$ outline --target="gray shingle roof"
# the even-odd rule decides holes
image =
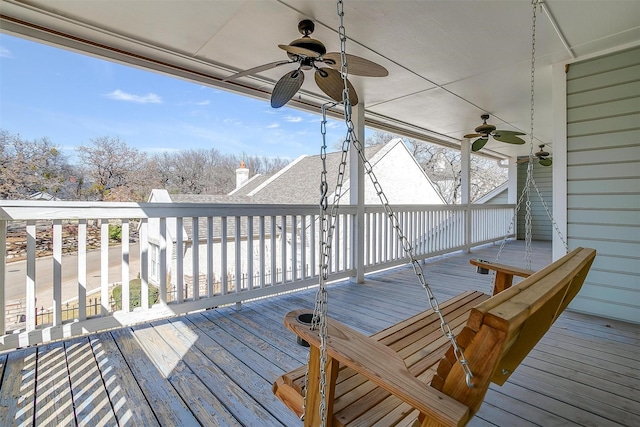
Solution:
[[[303,156],[297,159],[278,173],[266,176],[256,175],[241,187],[233,191],[228,195],[170,194],[171,201],[178,203],[259,204],[287,204],[318,205],[320,200],[320,184],[323,165],[319,154],[314,156]],[[340,167],[342,152],[333,152],[326,155],[327,180],[329,188],[329,203],[331,203]],[[207,218],[199,218],[199,239],[207,239]],[[376,145],[366,148],[366,157],[371,160],[385,145]],[[221,218],[213,218],[213,238],[219,238],[221,234]],[[192,234],[192,218],[183,218],[183,226],[190,241]],[[348,159],[344,170],[343,193],[349,188],[349,164]],[[235,218],[229,217],[228,222],[228,230],[232,232],[235,228]],[[241,230],[242,236],[246,236],[246,224],[244,219],[241,224]],[[265,224],[266,232],[271,233],[269,221]],[[254,233],[258,232],[257,222],[254,226]],[[281,226],[279,217],[277,226]]]
[[[252,203],[299,204],[318,204],[320,197],[321,172],[323,167],[320,155],[300,157],[289,167],[272,176],[259,187],[251,192],[245,193],[252,199]],[[326,157],[327,179],[330,195],[335,188],[342,156],[342,152],[328,153]],[[384,147],[382,144],[366,148],[366,156],[371,159],[378,151]],[[344,181],[345,191],[349,186],[349,163],[347,158]]]

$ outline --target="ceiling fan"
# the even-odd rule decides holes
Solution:
[[[483,148],[488,141],[490,136],[498,141],[507,143],[520,145],[525,144],[525,141],[518,137],[518,135],[525,135],[524,133],[515,131],[501,130],[496,130],[496,126],[486,123],[490,116],[487,113],[480,116],[484,123],[474,129],[476,133],[464,135],[464,138],[478,138],[472,144],[472,151],[476,152]]]
[[[548,156],[551,156],[549,152],[544,150],[545,144],[540,144],[538,153],[537,151],[534,155],[538,160],[539,164],[543,166],[552,166],[552,159]],[[529,157],[519,159],[516,164],[520,164],[529,162]]]
[[[342,95],[344,84],[341,72],[341,52],[327,52],[323,43],[310,37],[315,28],[315,24],[310,20],[299,21],[298,30],[304,37],[294,40],[288,44],[279,44],[278,47],[286,51],[289,59],[268,63],[242,71],[222,80],[229,81],[245,76],[254,74],[284,65],[296,63],[300,65],[294,70],[289,71],[279,79],[272,92],[271,99],[271,107],[276,108],[281,107],[287,103],[301,87],[304,81],[304,71],[315,69],[315,82],[320,89],[332,99],[338,102],[342,101]],[[353,55],[346,54],[346,58],[348,74],[372,77],[383,77],[388,75],[388,71],[380,65],[366,59]],[[347,81],[348,92],[351,105],[356,105],[358,101],[357,95],[351,83]]]

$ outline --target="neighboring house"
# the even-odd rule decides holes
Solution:
[[[477,204],[486,204],[490,205],[503,204],[508,204],[508,182],[505,182],[491,191],[486,194],[472,203]]]
[[[270,176],[257,175],[250,178],[248,169],[242,163],[236,171],[236,189],[227,195],[196,195],[170,194],[165,190],[153,190],[148,202],[165,203],[176,203],[310,205],[319,205],[320,199],[319,193],[322,162],[319,156],[301,156],[280,171]],[[386,144],[366,148],[366,153],[375,175],[391,204],[445,204],[423,170],[399,137]],[[213,260],[221,258],[222,226],[221,219],[214,217],[212,235],[208,236],[207,218],[200,218],[198,226],[198,237],[194,236],[192,218],[184,218],[182,223],[183,251],[179,255],[175,253],[177,219],[167,218],[167,272],[171,286],[175,285],[176,259],[181,258],[183,263],[185,282],[190,284],[193,276],[193,242],[198,241],[199,266],[206,266],[208,239],[212,239]],[[160,271],[160,224],[158,219],[149,219],[149,277],[151,282],[158,284]],[[276,259],[282,252],[280,234],[283,225],[281,218],[276,218],[274,230],[270,221],[266,221],[263,244],[270,249],[275,248]],[[329,188],[328,201],[332,203],[342,152],[327,154],[326,163]],[[235,271],[235,218],[231,217],[226,219],[227,235],[227,263],[230,271]],[[372,182],[365,182],[365,204],[380,204]],[[347,163],[340,204],[348,204],[350,188],[348,161]],[[241,242],[241,251],[247,252],[247,224],[242,223],[240,228]],[[268,250],[265,255],[264,266],[280,266],[280,259],[271,260],[272,251]],[[314,229],[316,242],[319,227],[310,227],[308,223],[303,233],[310,233]],[[259,226],[254,224],[252,240],[257,243]],[[220,280],[222,271],[212,271],[216,281]],[[246,271],[246,255],[242,260],[241,270]],[[297,265],[296,269],[308,271],[309,266]],[[262,271],[260,275],[271,277],[272,271]],[[254,249],[254,261],[257,265],[259,253]],[[200,270],[198,275],[205,276],[207,271]],[[297,236],[303,232],[297,224]],[[286,227],[290,230],[291,224],[287,222]],[[306,238],[307,246],[312,239]],[[284,253],[292,254],[290,248]],[[270,243],[273,237],[275,244]]]

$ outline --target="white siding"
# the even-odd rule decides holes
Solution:
[[[583,288],[572,304],[573,309],[614,318],[640,323],[640,47],[570,65],[567,77],[567,233],[570,248],[581,246],[593,247],[599,252]]]

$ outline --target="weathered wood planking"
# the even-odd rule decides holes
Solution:
[[[468,425],[473,427],[502,426],[544,426],[575,425],[596,426],[601,420],[619,425],[640,425],[640,417],[632,406],[640,397],[640,326],[571,312],[565,312],[522,364],[539,373],[537,379],[517,370],[504,387],[491,386],[479,411]],[[166,368],[168,358],[160,364],[172,374],[205,382],[187,361],[193,357],[213,372],[218,368],[226,377],[230,388],[241,389],[274,418],[265,425],[301,426],[301,422],[271,394],[270,383],[280,375],[306,362],[308,350],[296,344],[294,336],[285,330],[281,320],[285,313],[296,308],[312,308],[316,289],[246,303],[239,312],[230,306],[169,320],[176,333],[170,340],[165,329],[155,333],[157,347],[167,349],[172,342],[195,340],[187,357],[180,356],[172,349],[174,361],[182,359],[190,374]],[[91,348],[77,354],[78,360],[85,357],[96,362],[119,426],[155,426],[196,425],[198,406],[191,406],[194,390],[181,388],[161,375],[154,359],[147,355],[139,333],[128,328],[89,336]],[[410,266],[368,275],[365,285],[331,284],[329,291],[329,311],[339,320],[367,334],[373,333],[427,308],[428,302]],[[49,364],[45,345],[14,351],[0,356],[0,372],[4,369],[0,391],[0,425],[32,427],[34,418],[36,362],[40,371]],[[494,261],[499,246],[491,245],[472,252],[430,260],[424,265],[426,278],[441,301],[467,290],[490,291],[492,275],[478,275],[468,263],[472,257]],[[524,266],[523,242],[508,242],[500,258],[501,263]],[[551,261],[547,243],[533,242],[533,268],[538,269]],[[60,368],[61,379],[71,387],[64,350],[56,354],[63,361],[51,363]],[[206,395],[218,395],[210,391],[212,384],[206,384]],[[598,398],[601,404],[584,404]],[[257,425],[245,420],[237,420],[245,425]],[[38,354],[44,358],[35,362]],[[385,427],[383,419],[378,425]]]
[[[69,381],[63,342],[57,342],[39,347],[36,373],[35,408],[35,425],[75,425],[75,417],[72,396]]]
[[[209,375],[213,386],[223,395],[220,399],[227,405],[237,418],[247,426],[261,419],[262,425],[274,425],[273,417],[280,422],[275,425],[290,425],[298,420],[273,396],[268,387],[269,382],[254,371],[252,365],[247,365],[237,359],[200,329],[185,317],[170,321],[180,335],[197,335],[194,345],[199,351],[207,370],[213,373]],[[243,411],[234,411],[232,408],[243,402],[246,406]],[[234,396],[239,395],[238,399],[226,396],[228,388],[234,390]],[[252,415],[257,411],[261,417]],[[205,383],[209,384],[206,378],[202,378]],[[273,415],[269,418],[266,413]]]
[[[107,426],[116,424],[116,418],[98,368],[95,358],[85,357],[92,352],[91,344],[86,336],[65,342],[66,359],[77,424],[82,427]]]
[[[201,425],[220,425],[241,426],[224,406],[207,388],[193,371],[183,362],[184,355],[176,352],[174,348],[163,339],[161,331],[154,327],[145,325],[132,328],[134,334],[147,357],[149,364],[155,367],[160,375],[185,404],[185,413],[195,417]]]
[[[2,386],[0,389],[0,420],[3,424],[15,426],[24,427],[32,425],[33,420],[35,399],[34,395],[35,391],[37,348],[33,347],[25,349],[19,350],[8,353],[5,357],[4,369],[2,379]]]
[[[110,333],[104,332],[90,337],[92,350],[107,392],[119,424],[126,425],[155,427],[160,425],[146,399],[144,394]]]
[[[195,394],[200,387],[200,382],[211,394],[204,393],[196,398],[200,399],[209,399],[213,404],[219,402],[231,416],[242,424],[252,421],[262,426],[279,425],[280,423],[274,424],[273,418],[258,402],[230,378],[201,351],[196,345],[200,336],[179,319],[172,322],[163,321],[154,324],[154,330],[159,333],[171,349],[181,356],[178,365],[184,364],[192,373],[197,373],[197,384],[192,384]],[[188,399],[188,395],[182,397]]]
[[[188,407],[183,401],[175,390],[162,374],[139,344],[132,331],[128,328],[112,331],[111,333],[133,375],[137,380],[140,387],[149,402],[153,402],[151,408],[160,424],[164,426],[171,425],[194,425],[198,422]]]

